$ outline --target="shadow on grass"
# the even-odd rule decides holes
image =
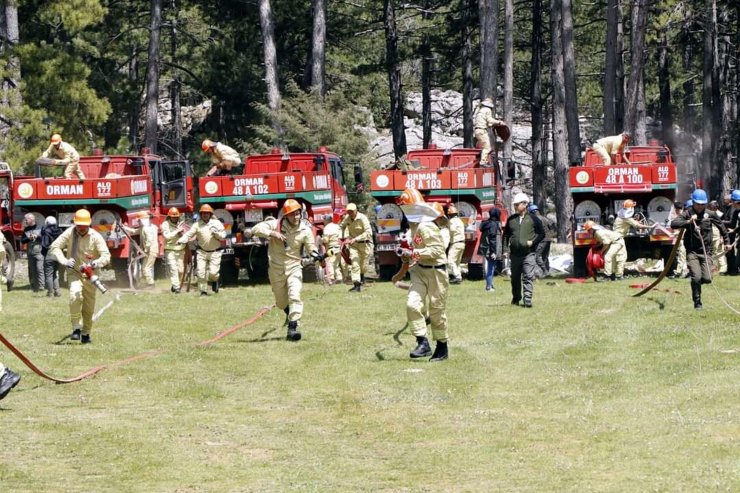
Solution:
[[[396,343],[396,347],[403,346],[403,344],[400,340],[400,336],[408,327],[408,322],[402,328],[394,333],[392,332],[386,333],[385,335],[393,334],[393,339]],[[384,361],[387,359],[383,353],[389,349],[393,348],[383,348],[383,349],[376,351],[376,358],[380,361]]]
[[[660,310],[664,310],[665,306],[665,304],[664,302],[654,298],[650,297],[647,298],[647,299],[657,304],[659,309]]]
[[[266,337],[270,334],[276,331],[276,327],[266,331],[261,334],[258,338],[250,339],[239,339],[235,342],[244,343],[254,343],[274,341],[283,340],[286,338],[282,337]]]

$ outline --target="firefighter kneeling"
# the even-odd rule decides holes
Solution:
[[[410,358],[419,358],[431,355],[431,362],[441,361],[448,358],[448,327],[446,313],[446,307],[449,285],[449,280],[446,270],[446,258],[443,240],[438,227],[433,221],[440,215],[434,208],[426,203],[418,190],[406,189],[397,200],[410,224],[411,249],[404,249],[398,252],[403,262],[412,264],[409,270],[411,282],[408,294],[406,307],[408,324],[416,338],[417,346],[410,354]],[[433,339],[438,342],[433,355],[429,344],[425,319],[425,301],[428,308]]]
[[[623,237],[618,233],[607,229],[591,220],[585,222],[583,227],[585,231],[592,232],[595,239],[602,244],[602,252],[605,264],[604,269],[604,277],[600,280],[609,280],[613,281],[622,279],[625,263],[627,259],[627,252],[625,243]]]

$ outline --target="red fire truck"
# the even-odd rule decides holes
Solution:
[[[648,225],[656,225],[652,230],[631,231],[625,238],[629,261],[641,258],[668,258],[674,242],[673,232],[670,228],[670,216],[676,195],[677,185],[676,165],[668,147],[654,143],[654,145],[629,147],[625,152],[625,156],[618,155],[615,164],[607,166],[603,165],[599,156],[590,147],[586,152],[583,165],[569,168],[569,181],[574,207],[573,229],[572,234],[574,250],[574,274],[578,277],[586,276],[586,258],[589,248],[595,242],[590,234],[582,229],[587,219],[603,225],[611,225],[626,198],[637,202],[634,218]]]
[[[305,206],[305,216],[314,226],[317,233],[323,229],[325,215],[331,215],[335,208],[344,208],[348,204],[345,182],[345,165],[341,157],[323,147],[316,152],[290,153],[275,149],[268,154],[246,156],[243,175],[201,177],[198,186],[200,202],[211,204],[215,214],[224,223],[227,235],[221,270],[223,282],[232,282],[236,280],[240,269],[246,268],[248,277],[265,277],[267,268],[266,244],[258,238],[244,239],[241,230],[255,224],[270,216],[277,217],[284,201],[292,197]],[[361,173],[358,165],[355,169],[355,183],[362,183]],[[308,268],[305,275],[309,276],[314,272]]]
[[[71,225],[75,210],[82,208],[88,209],[92,216],[92,227],[102,234],[107,241],[112,257],[112,266],[118,275],[131,271],[137,279],[140,272],[139,261],[135,259],[135,249],[131,247],[128,238],[120,229],[114,230],[113,222],[136,228],[143,212],[153,213],[153,223],[159,225],[165,219],[169,208],[176,207],[186,213],[193,213],[193,188],[191,168],[188,161],[168,161],[143,149],[141,155],[104,155],[101,151],[80,158],[80,167],[86,176],[84,180],[43,176],[44,166],[37,164],[35,176],[16,176],[12,183],[12,204],[15,208],[15,222],[22,222],[24,214],[29,212],[36,216],[37,224],[43,224],[46,216],[54,216],[62,229]],[[22,231],[22,224],[19,232],[14,224],[13,230],[17,237]],[[129,270],[129,263],[134,266]]]
[[[12,195],[13,185],[13,173],[6,162],[0,162],[0,229],[2,236],[0,239],[3,243],[6,255],[2,265],[0,265],[1,273],[9,280],[13,281],[15,273],[15,259],[16,243],[15,238],[20,236],[23,231],[22,216],[14,215],[13,199]]]
[[[374,170],[371,175],[371,195],[382,205],[377,214],[377,225],[378,231],[376,248],[380,277],[388,281],[398,269],[401,263],[395,253],[400,243],[399,237],[403,215],[395,200],[405,188],[415,188],[422,192],[428,202],[439,202],[456,206],[465,225],[466,245],[461,262],[468,264],[468,278],[479,279],[483,277],[484,259],[477,252],[480,236],[479,225],[481,220],[488,217],[488,211],[495,206],[501,210],[502,221],[506,221],[506,210],[503,204],[503,176],[498,166],[482,167],[478,164],[481,149],[467,148],[440,149],[433,145],[428,148],[408,151],[407,158],[414,168],[406,170]]]

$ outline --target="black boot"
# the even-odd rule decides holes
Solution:
[[[700,311],[703,307],[701,300],[701,285],[698,283],[693,283],[692,281],[691,285],[692,293],[692,297],[694,304],[694,308]]]
[[[77,328],[75,329],[74,329],[69,338],[71,339],[69,340],[80,340],[81,334],[81,329]]]
[[[410,358],[420,358],[428,356],[432,354],[431,348],[427,338],[422,336],[416,336],[417,343],[417,347],[410,353]]]
[[[283,310],[285,314],[285,320],[283,325],[286,326],[288,325],[289,321],[289,306],[286,306]]]
[[[447,342],[438,341],[433,354],[431,358],[430,357],[430,362],[435,362],[442,361],[448,359],[448,351]]]
[[[291,341],[299,341],[301,338],[301,334],[298,330],[298,321],[292,321],[288,323],[288,328],[286,340]]]
[[[361,292],[361,282],[354,282],[354,283],[353,287],[349,289],[349,292]]]
[[[365,279],[365,275],[363,274],[361,274],[361,285],[365,285],[366,283]]]
[[[0,400],[2,400],[10,391],[13,388],[17,385],[21,378],[20,376],[8,368],[7,367],[1,376],[0,374]]]
[[[212,290],[214,293],[218,293],[219,291],[219,281],[217,280],[218,281],[213,281],[211,284]]]

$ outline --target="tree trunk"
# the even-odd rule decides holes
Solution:
[[[568,132],[568,160],[570,165],[576,165],[580,164],[581,158],[581,153],[579,119],[577,97],[577,79],[575,57],[573,43],[573,28],[571,0],[561,0],[562,16],[562,42],[564,65],[564,78],[566,94],[566,100],[568,103],[565,107]]]
[[[497,43],[498,37],[498,22],[499,4],[498,0],[479,0],[480,38],[481,57],[480,68],[480,78],[479,97],[481,100],[488,97],[492,98],[495,106],[497,94],[496,92],[498,59]]]
[[[511,125],[513,120],[513,68],[514,46],[513,35],[514,9],[513,0],[505,0],[504,15],[504,66],[503,109],[503,119],[507,124]],[[512,161],[512,139],[510,138],[503,144],[503,156],[504,170],[508,167]]]
[[[473,59],[472,24],[471,22],[476,4],[476,0],[461,0],[461,10],[463,13],[462,44],[462,72],[463,86],[462,90],[463,94],[463,146],[467,148],[474,148],[473,107]]]
[[[644,125],[644,113],[640,112],[642,106],[644,112],[644,101],[641,106],[642,84],[645,54],[645,32],[647,17],[647,11],[646,0],[635,0],[632,9],[631,63],[629,81],[628,79],[625,115],[625,130],[631,134],[635,144],[645,144],[645,133],[639,134],[639,128],[638,124],[641,120]]]
[[[394,0],[384,0],[384,18],[386,41],[386,66],[388,74],[391,105],[391,126],[393,138],[394,155],[397,160],[405,155],[407,151],[403,114],[403,95],[401,75],[401,70],[398,52],[398,38],[395,14]]]
[[[158,106],[159,86],[160,64],[160,42],[162,10],[162,0],[151,0],[151,10],[150,31],[146,80],[147,87],[146,92],[146,110],[145,133],[144,144],[153,153],[157,153],[158,135]]]
[[[422,118],[423,148],[428,148],[432,141],[431,95],[432,79],[432,69],[433,59],[431,49],[431,42],[427,22],[425,22],[421,45],[422,67]],[[422,18],[426,21],[430,20],[432,15],[430,11],[431,5],[430,0],[424,0],[423,7]]]
[[[530,106],[532,121],[532,165],[533,199],[544,212],[547,196],[545,187],[547,175],[547,161],[543,146],[543,108],[541,83],[542,48],[543,44],[542,27],[542,0],[532,0],[532,27],[531,44],[532,48],[530,74],[530,90],[531,102]]]
[[[616,43],[617,57],[615,95],[615,134],[620,132],[624,129],[625,121],[624,123],[625,115],[624,111],[625,103],[625,84],[624,61],[624,34],[623,13],[621,0],[617,0],[617,39]]]
[[[617,61],[620,54],[617,49],[617,37],[619,6],[619,0],[608,0],[606,12],[606,28],[605,67],[603,85],[604,89],[603,94],[604,130],[604,135],[613,135],[617,133],[616,124],[616,113],[615,115],[616,104]]]
[[[703,187],[708,187],[707,192],[713,196],[719,191],[721,182],[723,178],[722,173],[717,164],[717,144],[716,140],[717,134],[717,122],[720,109],[714,93],[718,92],[716,72],[716,29],[717,23],[716,0],[705,0],[704,40],[703,65],[702,105],[703,116],[702,121],[703,125],[702,138],[702,169]]]
[[[671,91],[670,78],[671,74],[668,38],[664,30],[661,36],[661,41],[659,50],[658,69],[658,79],[660,106],[660,114],[662,134],[662,139],[669,148],[673,148],[673,117],[671,99]]]
[[[276,136],[277,143],[282,144],[283,131],[280,123],[279,116],[281,101],[277,71],[278,68],[276,50],[274,39],[274,30],[270,0],[259,0],[259,10],[261,31],[263,43],[263,54],[265,69],[265,80],[267,88],[267,96],[268,104],[271,114],[272,126]]]
[[[572,200],[570,194],[568,178],[569,174],[567,143],[566,102],[563,50],[561,34],[562,30],[562,7],[561,0],[551,0],[551,51],[552,55],[551,70],[553,100],[552,104],[553,112],[552,136],[554,165],[555,196],[558,242],[565,242],[570,229],[570,221],[572,213]]]
[[[6,135],[12,126],[19,125],[19,121],[7,117],[6,111],[19,108],[22,104],[22,98],[19,88],[19,84],[21,80],[20,61],[18,57],[13,54],[7,54],[13,51],[19,40],[18,8],[16,0],[8,0],[4,2],[3,12],[0,18],[0,53],[7,61],[2,79],[2,103],[0,107],[0,135]]]
[[[136,97],[129,102],[130,108],[128,119],[128,138],[131,150],[135,152],[139,149],[139,128],[141,109],[141,99],[139,75],[139,68],[138,51],[136,46],[132,46],[128,68],[128,76],[133,86],[137,88]]]
[[[682,105],[683,109],[683,130],[691,135],[695,130],[695,120],[696,118],[694,92],[694,77],[687,77],[682,85],[683,93]],[[684,35],[682,38],[682,68],[687,74],[692,72],[692,65],[694,41],[689,29],[688,22],[684,27]]]
[[[176,69],[173,73],[173,79],[170,85],[171,117],[171,124],[173,131],[172,148],[178,158],[182,156],[182,142],[181,83],[179,78],[179,74]],[[178,10],[177,0],[172,0],[172,8],[173,16],[171,22],[172,27],[170,51],[171,51],[171,59],[174,65],[178,64],[177,50],[178,22]]]
[[[325,0],[313,0],[313,23],[312,40],[311,63],[311,77],[310,88],[322,97],[325,93],[325,86],[324,82],[326,35],[326,4]]]

